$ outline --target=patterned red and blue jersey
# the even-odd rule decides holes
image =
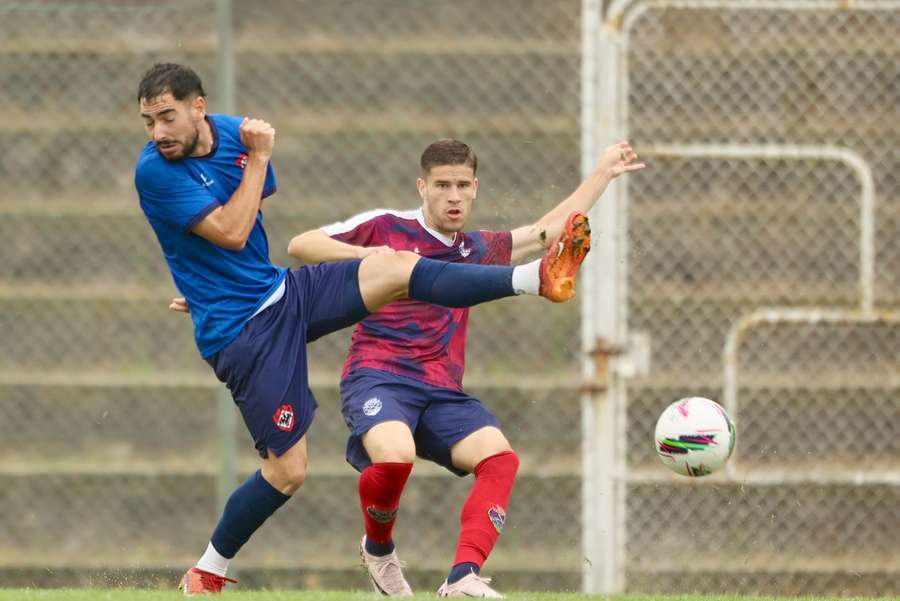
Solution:
[[[404,300],[390,303],[358,324],[355,329],[342,377],[357,369],[371,368],[412,378],[437,387],[461,390],[465,361],[465,348],[468,308],[449,308],[415,300]],[[378,209],[321,228],[334,239],[358,246],[388,246],[395,250],[407,250],[432,259],[466,263],[510,265],[512,238],[509,231],[486,231],[460,232],[453,239],[427,227],[422,210],[399,211]]]

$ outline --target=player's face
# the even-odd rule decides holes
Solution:
[[[140,108],[146,131],[162,156],[168,160],[175,161],[191,155],[196,149],[200,134],[199,125],[205,115],[205,99],[198,97],[177,101],[171,93],[167,92],[157,97],[149,99],[141,99]]]
[[[429,226],[446,235],[451,235],[462,230],[468,220],[477,191],[478,181],[471,166],[464,165],[444,165],[432,167],[426,177],[417,179],[417,187],[423,200],[425,218]]]

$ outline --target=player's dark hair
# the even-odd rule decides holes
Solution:
[[[144,74],[139,85],[137,98],[139,102],[143,99],[152,99],[160,96],[167,92],[171,93],[177,102],[189,97],[200,96],[206,96],[200,79],[194,71],[188,67],[173,63],[157,63]]]
[[[434,142],[425,149],[421,157],[420,165],[423,176],[427,176],[433,167],[447,165],[466,165],[471,167],[474,175],[477,170],[477,157],[474,151],[465,143],[455,139],[444,138]]]

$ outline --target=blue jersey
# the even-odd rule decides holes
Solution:
[[[153,142],[147,144],[137,162],[135,173],[135,183],[143,212],[156,234],[176,286],[189,304],[196,342],[202,357],[210,357],[234,340],[246,322],[282,283],[287,269],[272,265],[260,211],[244,249],[229,251],[189,231],[212,211],[229,200],[241,182],[247,159],[247,149],[240,141],[239,128],[242,117],[209,114],[208,119],[213,135],[213,148],[207,156],[170,161],[159,154]],[[275,192],[276,187],[274,173],[270,163],[263,190],[263,198]]]

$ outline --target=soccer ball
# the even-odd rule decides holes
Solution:
[[[668,406],[659,417],[655,430],[656,450],[664,465],[678,474],[695,477],[708,475],[722,467],[731,455],[734,446],[736,434],[734,425],[726,412],[717,402],[701,397],[689,397],[677,401]]]

